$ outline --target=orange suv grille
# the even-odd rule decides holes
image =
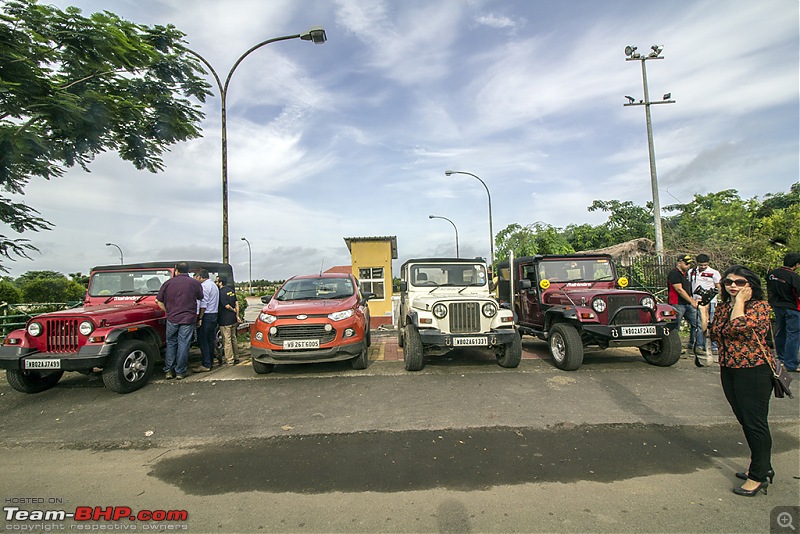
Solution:
[[[295,325],[277,326],[277,334],[269,334],[269,340],[271,344],[281,345],[283,341],[288,340],[313,339],[319,339],[320,344],[328,343],[334,340],[336,336],[336,330],[326,331],[324,324],[310,324],[308,325]]]

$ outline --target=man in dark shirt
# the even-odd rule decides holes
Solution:
[[[218,323],[223,340],[224,357],[227,362],[235,365],[239,363],[237,347],[236,330],[239,320],[239,304],[234,288],[228,285],[228,281],[226,276],[220,274],[215,281],[219,289]]]
[[[203,298],[203,292],[200,282],[188,276],[189,270],[188,265],[184,262],[179,262],[175,268],[176,273],[174,277],[163,284],[159,290],[156,300],[159,307],[166,312],[166,350],[164,371],[167,379],[183,379],[186,374],[191,341],[197,319],[197,301]]]
[[[667,281],[668,291],[668,303],[676,308],[678,315],[678,324],[681,324],[683,317],[688,322],[691,329],[697,328],[697,314],[696,309],[698,305],[698,300],[694,299],[691,294],[692,290],[690,282],[686,275],[691,265],[694,261],[689,254],[679,256],[676,263],[676,267],[668,273]]]
[[[798,351],[800,351],[800,275],[796,272],[800,264],[800,253],[787,253],[784,258],[784,265],[769,272],[767,278],[768,300],[775,314],[776,326],[774,338],[775,346],[778,356],[783,362],[787,370],[798,372]]]

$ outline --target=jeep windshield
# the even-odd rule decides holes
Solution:
[[[168,270],[133,270],[131,271],[97,271],[91,277],[88,290],[89,296],[93,297],[123,295],[156,295],[162,284],[172,277],[172,273]]]
[[[564,282],[562,283],[585,282],[612,281],[616,278],[611,264],[606,258],[598,258],[596,259],[562,260],[542,261],[538,266],[538,273],[540,281],[546,279],[552,282]]]
[[[289,280],[280,288],[273,298],[278,301],[318,300],[329,299],[344,299],[354,295],[355,289],[352,280],[348,278],[306,278]]]
[[[457,263],[459,264],[413,264],[410,270],[411,285],[419,287],[468,286],[483,286],[487,284],[486,267],[480,264]]]

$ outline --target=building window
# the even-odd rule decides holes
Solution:
[[[385,281],[384,276],[384,267],[373,267],[371,268],[359,268],[359,275],[358,277],[362,292],[369,292],[373,293],[377,296],[377,300],[382,300],[385,298],[384,285]]]

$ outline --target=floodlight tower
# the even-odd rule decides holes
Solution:
[[[647,60],[664,59],[660,54],[663,50],[663,45],[653,45],[650,53],[646,55],[636,52],[637,46],[629,46],[625,48],[626,61],[640,61],[642,69],[644,99],[637,102],[630,96],[624,96],[629,101],[623,106],[645,106],[646,121],[648,140],[649,155],[654,217],[656,251],[659,261],[663,261],[663,240],[657,178],[650,106],[654,104],[660,104],[675,103],[675,100],[671,100],[671,93],[665,93],[661,101],[650,101],[645,64]]]

